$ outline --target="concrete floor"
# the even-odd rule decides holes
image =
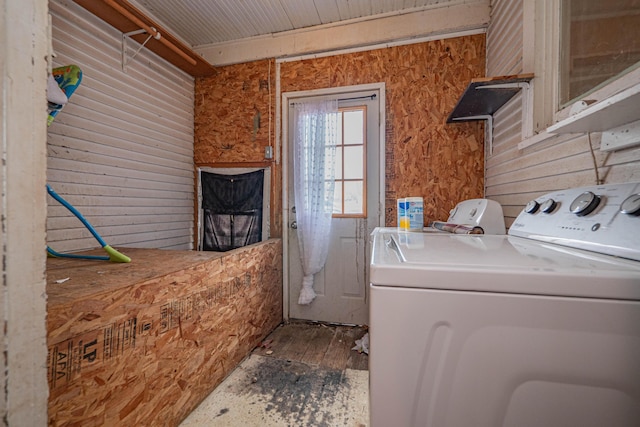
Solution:
[[[336,426],[364,427],[369,425],[369,410],[368,391],[369,373],[366,369],[366,356],[350,349],[354,344],[351,337],[360,338],[366,331],[342,326],[295,323],[291,325],[283,325],[265,340],[266,344],[257,349],[234,370],[183,422],[180,427],[224,426],[229,427],[304,427],[332,427]],[[336,357],[324,357],[329,363],[308,363],[309,349],[328,355],[335,347],[338,343],[343,350],[347,346],[354,354],[348,354],[341,365],[335,366]],[[332,335],[334,339],[329,340],[324,349],[316,348],[309,336]],[[359,360],[356,364],[365,368],[350,369],[354,359]],[[309,346],[306,351],[299,351],[300,347]]]

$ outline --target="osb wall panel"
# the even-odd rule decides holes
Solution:
[[[274,145],[275,125],[275,60],[263,60],[253,62],[216,68],[216,74],[209,77],[196,79],[195,85],[194,152],[194,161],[196,166],[208,166],[223,165],[229,167],[260,163],[272,168],[271,236],[281,237],[281,182],[280,167],[273,161],[264,160],[265,146]]]
[[[125,249],[133,261],[129,264],[58,259],[48,259],[48,274],[49,422],[49,426],[175,426],[271,331],[282,321],[282,242],[278,239],[220,254],[207,252],[166,251],[150,249]]]
[[[257,162],[264,161],[264,147],[269,145],[269,108],[275,108],[275,103],[273,97],[275,93],[275,65],[272,59],[216,68],[216,74],[210,77],[196,79],[195,96],[195,132],[194,159],[196,164],[236,162]],[[270,135],[274,134],[273,124]]]
[[[286,92],[380,82],[386,83],[386,190],[386,226],[396,225],[396,198],[414,196],[423,197],[425,202],[425,222],[446,219],[451,208],[462,199],[483,197],[483,165],[484,161],[483,136],[483,123],[469,122],[446,124],[446,118],[471,79],[483,76],[485,65],[485,35],[475,35],[403,46],[285,63],[281,64],[281,91]]]

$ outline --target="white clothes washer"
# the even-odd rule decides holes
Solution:
[[[508,235],[466,235],[439,233],[413,233],[409,243],[395,228],[374,230],[370,271],[370,404],[371,426],[493,427],[640,426],[640,182],[557,191],[530,202],[512,225]]]

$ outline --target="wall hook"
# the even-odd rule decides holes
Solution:
[[[152,37],[159,41],[161,37],[161,33],[154,28],[152,26],[151,28],[155,33],[155,35],[147,33],[149,32],[144,29],[137,30],[125,33],[122,34],[122,69],[126,74],[126,68],[129,62],[133,60],[137,55],[140,51]],[[143,34],[145,33],[149,34],[146,39],[138,48],[128,60],[127,58],[127,39],[134,35]]]

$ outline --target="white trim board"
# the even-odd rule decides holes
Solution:
[[[447,33],[394,41],[386,43],[380,43],[371,45],[328,51],[307,54],[296,56],[289,56],[280,58],[276,58],[276,64],[290,62],[341,55],[386,48],[422,43],[438,40],[442,40],[486,33],[486,28],[479,28],[470,30]]]

